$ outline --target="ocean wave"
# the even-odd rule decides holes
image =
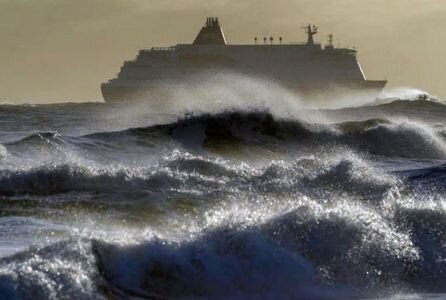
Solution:
[[[316,199],[323,199],[326,201],[339,195],[353,195],[361,199],[367,199],[367,201],[372,201],[382,199],[383,195],[392,187],[399,184],[399,179],[391,175],[387,174],[368,164],[353,153],[349,153],[350,158],[344,158],[346,152],[335,154],[329,158],[324,158],[308,157],[299,159],[290,164],[282,163],[273,163],[263,169],[259,174],[249,177],[250,189],[260,192],[269,193],[286,193],[299,192]]]
[[[335,159],[330,163],[321,159],[305,158],[289,165],[277,162],[264,168],[238,167],[223,163],[215,171],[218,176],[229,178],[235,176],[238,188],[251,193],[251,197],[237,193],[233,200],[227,199],[215,206],[209,205],[209,197],[204,196],[202,204],[207,211],[186,223],[177,216],[171,205],[166,222],[153,239],[145,230],[137,229],[136,240],[129,238],[125,233],[109,231],[102,235],[96,232],[103,230],[100,223],[95,223],[89,235],[87,228],[74,230],[81,233],[81,237],[39,248],[33,247],[20,253],[0,260],[0,293],[13,299],[50,298],[72,298],[87,299],[92,296],[111,295],[120,298],[138,297],[144,299],[180,297],[233,298],[349,299],[374,295],[401,288],[444,292],[445,222],[446,211],[415,195],[412,203],[404,193],[391,197],[389,193],[377,203],[370,203],[344,191],[349,181],[353,185],[370,184],[362,188],[370,190],[375,184],[379,194],[394,183],[392,176],[388,178],[357,160],[344,161]],[[167,164],[171,170],[193,172],[211,177],[217,162],[201,160],[193,156],[175,156]],[[322,190],[336,190],[333,194],[326,193],[317,197],[309,197],[300,193],[299,181],[304,179],[309,186],[312,180]],[[180,226],[171,228],[165,225],[178,222]],[[144,185],[143,176],[138,174],[138,182]],[[262,192],[273,195],[268,201]],[[214,219],[208,223],[202,217]],[[113,234],[120,235],[119,239],[114,239]],[[268,184],[278,186],[264,188]],[[287,196],[281,197],[278,190]],[[186,230],[184,224],[190,224]]]
[[[390,102],[380,104],[377,106],[382,106],[382,108],[397,108],[402,109],[406,111],[413,110],[436,110],[441,112],[446,110],[446,102],[443,100],[435,98],[428,96],[427,100],[424,96],[420,97],[410,98],[412,99],[390,98]]]
[[[205,104],[202,110],[208,113],[150,117],[144,105],[112,104],[71,104],[24,106],[0,105],[0,186],[0,238],[2,242],[0,264],[0,299],[110,299],[230,298],[353,299],[379,296],[404,291],[445,293],[446,233],[446,138],[444,124],[446,104],[422,96],[416,100],[390,99],[381,104],[338,110],[293,110],[286,113],[288,106],[278,104],[275,111],[248,109],[243,101],[232,111],[211,110]],[[181,98],[183,105],[193,99]],[[265,98],[273,98],[278,93],[271,93]]]
[[[209,233],[190,242],[178,243],[155,240],[135,246],[121,247],[97,241],[93,241],[93,248],[98,260],[98,269],[109,285],[127,295],[149,298],[192,297],[190,298],[203,297],[217,299],[229,298],[234,299],[243,299],[247,297],[313,299],[341,299],[341,293],[333,294],[332,289],[318,281],[316,269],[311,263],[298,254],[287,251],[254,231],[221,230]]]
[[[0,293],[3,299],[90,299],[99,292],[96,286],[100,277],[95,266],[95,259],[91,252],[89,243],[84,241],[73,240],[56,243],[41,249],[33,248],[6,258],[0,259]]]
[[[87,166],[76,166],[66,164],[53,166],[34,168],[27,170],[20,170],[16,171],[4,170],[0,171],[0,194],[4,196],[24,195],[28,194],[33,195],[49,195],[73,191],[92,192],[107,192],[118,191],[123,189],[127,190],[135,188],[148,188],[152,186],[159,188],[165,187],[169,185],[169,177],[162,174],[156,174],[151,178],[145,177],[144,174],[140,176],[130,170],[122,169],[112,170],[88,168]],[[175,186],[179,182],[175,182],[170,184]]]
[[[408,278],[412,286],[419,290],[428,290],[432,292],[444,292],[442,284],[446,279],[446,275],[444,271],[446,267],[446,249],[444,245],[446,244],[446,216],[445,211],[426,209],[414,209],[402,208],[396,214],[395,219],[400,228],[411,233],[411,238],[415,246],[419,250],[422,260],[415,261],[411,266],[410,271],[413,276]]]
[[[108,166],[95,165],[88,162],[51,164],[25,169],[8,169],[0,170],[0,196],[39,195],[54,195],[72,192],[87,193],[96,192],[105,194],[128,193],[134,191],[137,195],[139,191],[156,192],[179,192],[204,196],[259,192],[263,193],[286,193],[299,192],[316,197],[323,197],[329,194],[350,194],[371,199],[373,194],[379,198],[392,186],[397,183],[397,178],[380,171],[351,153],[349,159],[343,158],[343,152],[328,158],[304,157],[291,162],[277,161],[263,167],[254,168],[248,165],[238,165],[219,158],[209,158],[180,152],[176,152],[171,157],[151,166],[130,167],[122,165]]]
[[[302,206],[293,211],[276,216],[264,223],[239,227],[235,225],[201,232],[197,237],[183,242],[175,242],[162,239],[156,239],[133,246],[119,246],[99,241],[93,241],[93,248],[98,260],[98,267],[107,282],[122,291],[142,295],[146,293],[167,297],[181,294],[193,297],[222,295],[242,298],[247,296],[266,295],[273,297],[312,298],[309,294],[318,299],[324,299],[328,294],[316,295],[311,293],[313,289],[326,294],[328,285],[337,289],[329,290],[334,299],[346,299],[354,293],[382,292],[386,289],[407,288],[421,291],[426,289],[444,292],[444,233],[444,212],[413,208],[399,211],[391,221],[380,214],[379,210],[371,210],[363,206],[353,207],[350,213],[332,208],[319,213],[310,207]],[[355,287],[349,290],[345,286]]]
[[[301,256],[283,249],[278,245],[262,237],[259,233],[224,230],[208,234],[193,241],[181,243],[168,242],[156,239],[133,246],[116,245],[96,240],[70,240],[57,243],[40,249],[32,248],[16,255],[0,260],[0,294],[9,299],[32,299],[36,298],[75,299],[106,299],[107,297],[149,299],[164,299],[174,297],[182,297],[221,299],[229,297],[233,299],[243,299],[256,296],[264,298],[287,297],[298,299],[343,299],[351,292],[345,287],[331,287],[318,280],[315,267]]]
[[[427,167],[411,168],[404,170],[395,172],[395,175],[405,180],[406,184],[405,192],[409,194],[416,195],[415,198],[422,199],[428,198],[441,199],[446,193],[446,165],[436,162]]]
[[[228,112],[215,115],[208,115],[192,116],[167,125],[160,125],[143,129],[131,129],[126,132],[132,135],[136,134],[149,139],[153,138],[155,133],[169,136],[176,142],[188,148],[200,147],[211,148],[217,145],[229,144],[256,145],[275,147],[285,147],[296,143],[302,146],[312,149],[320,147],[345,146],[378,155],[412,158],[446,159],[446,142],[444,138],[429,126],[413,122],[397,122],[380,119],[373,119],[364,121],[350,122],[328,125],[316,123],[312,124],[290,119],[276,119],[270,114],[266,112]],[[113,139],[118,133],[103,134],[109,139]]]
[[[56,131],[49,131],[47,132],[37,132],[25,137],[24,138],[17,141],[8,143],[8,145],[29,144],[34,144],[42,142],[49,144],[52,143],[56,143],[60,142],[62,138],[61,134]]]
[[[422,168],[414,170],[409,170],[405,172],[401,172],[405,174],[406,174],[409,179],[416,181],[434,181],[438,183],[441,182],[446,182],[446,164],[442,164],[440,165],[427,168]]]
[[[204,149],[210,151],[228,152],[224,145],[230,145],[233,150],[243,146],[249,153],[249,146],[261,146],[267,149],[290,151],[290,147],[299,147],[304,151],[315,153],[319,149],[338,147],[345,147],[373,155],[412,158],[446,159],[446,140],[440,129],[419,122],[376,118],[360,121],[349,121],[331,124],[305,121],[289,118],[277,118],[267,111],[230,111],[214,114],[189,115],[171,123],[138,128],[134,128],[113,132],[99,132],[78,137],[64,135],[57,132],[36,132],[17,141],[3,144],[11,154],[20,152],[35,151],[46,149],[63,151],[67,148],[73,148],[80,151],[88,151],[90,155],[99,157],[105,154],[116,152],[125,152],[143,154],[145,148],[152,156],[166,148],[182,147],[195,151]],[[420,100],[403,105],[413,106],[444,105],[425,100]],[[399,106],[403,104],[394,102],[386,105]]]
[[[72,298],[87,299],[93,295],[100,298],[106,295],[121,298],[163,299],[180,297],[221,299],[270,298],[315,299],[354,299],[393,291],[398,288],[419,291],[426,290],[444,292],[444,246],[445,212],[409,208],[398,211],[394,218],[390,219],[363,205],[346,207],[339,203],[337,208],[329,205],[323,212],[305,205],[273,217],[261,223],[247,225],[233,224],[212,229],[204,229],[200,233],[180,241],[156,237],[130,244],[113,242],[107,239],[71,239],[38,249],[32,248],[18,254],[0,260],[0,293],[14,299],[30,299],[36,296],[43,298]]]

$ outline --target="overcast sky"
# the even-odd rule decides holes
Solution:
[[[283,36],[286,42],[305,41],[305,36],[300,27],[311,22],[319,25],[320,33],[316,39],[325,43],[326,35],[332,32],[335,36],[335,43],[345,46],[356,46],[359,50],[359,59],[369,79],[388,79],[391,86],[405,86],[419,88],[446,99],[446,58],[446,0],[216,0],[0,0],[0,102],[51,102],[96,100],[101,99],[99,84],[111,78],[118,72],[123,60],[133,58],[140,48],[171,45],[191,42],[208,16],[219,16],[229,43],[252,43],[254,36]]]

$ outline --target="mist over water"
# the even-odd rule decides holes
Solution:
[[[2,299],[317,299],[425,299],[439,299],[445,294],[446,226],[446,105],[415,90],[401,89],[384,93],[375,104],[360,95],[350,95],[318,105],[312,100],[296,96],[276,83],[234,75],[205,79],[200,87],[187,84],[176,86],[167,100],[151,95],[150,102],[109,104],[97,103],[24,106],[2,105],[0,111],[0,293]]]
[[[184,112],[205,113],[214,113],[229,110],[268,110],[276,116],[283,117],[304,118],[306,114],[301,110],[338,109],[348,107],[358,107],[373,104],[376,100],[376,94],[369,92],[340,92],[336,96],[330,95],[326,96],[316,93],[312,95],[300,95],[279,83],[266,78],[249,76],[228,72],[221,72],[217,74],[211,73],[203,75],[198,75],[188,81],[159,87],[161,91],[156,90],[145,96],[152,101],[138,103],[147,110],[153,109],[159,112],[183,114]],[[408,100],[427,93],[411,88],[396,88],[383,93],[383,98],[388,99],[393,97]],[[160,97],[157,92],[162,93]],[[335,91],[335,87],[330,87]]]

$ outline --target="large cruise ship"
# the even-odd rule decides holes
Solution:
[[[237,74],[272,81],[298,94],[314,96],[328,95],[332,98],[334,94],[358,92],[364,93],[371,97],[376,97],[386,84],[386,80],[367,80],[356,57],[356,49],[334,47],[333,36],[329,35],[327,44],[323,46],[313,40],[318,31],[317,25],[309,25],[304,27],[305,31],[308,36],[306,43],[284,43],[282,38],[266,37],[255,38],[253,44],[242,44],[238,45],[228,44],[218,19],[210,16],[206,21],[192,44],[180,44],[166,48],[155,48],[141,50],[135,59],[131,61],[125,61],[117,77],[100,85],[105,102],[139,100],[150,101],[152,94],[167,91],[177,84],[193,84],[196,88],[202,81],[196,79],[210,76],[214,74]]]

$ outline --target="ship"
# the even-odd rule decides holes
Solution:
[[[357,49],[347,47],[335,47],[331,33],[325,45],[316,42],[314,37],[318,32],[318,27],[314,25],[303,26],[307,36],[307,41],[302,43],[284,43],[283,38],[265,37],[261,38],[255,37],[252,44],[228,44],[218,17],[208,17],[192,44],[179,44],[169,47],[156,47],[140,50],[136,58],[130,61],[125,61],[116,77],[101,85],[102,96],[106,102],[129,101],[140,100],[148,102],[155,93],[167,94],[178,84],[193,84],[195,88],[199,88],[203,78],[218,74],[235,74],[271,81],[297,94],[310,97],[328,96],[333,97],[338,94],[349,94],[358,92],[369,97],[376,97],[386,84],[387,80],[367,80],[357,57]]]

